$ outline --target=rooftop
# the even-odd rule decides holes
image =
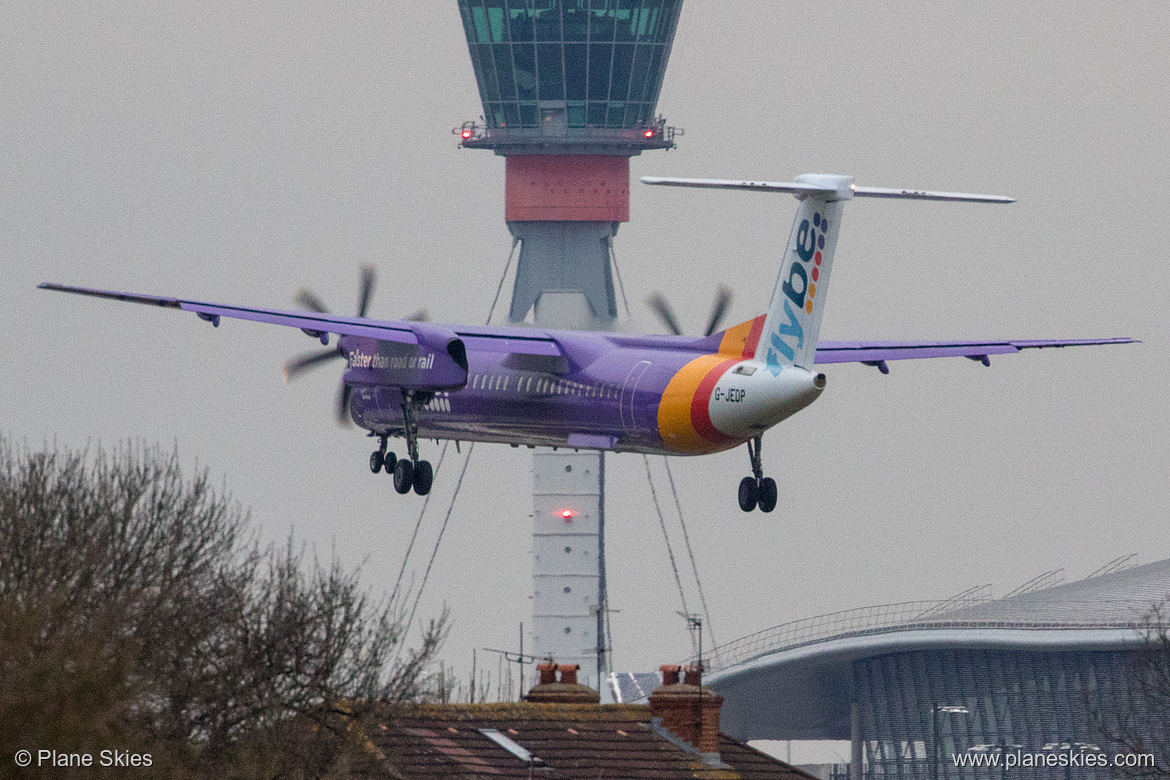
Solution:
[[[719,736],[719,755],[726,768],[715,768],[701,761],[695,750],[668,735],[646,705],[496,703],[492,704],[422,705],[394,713],[377,725],[370,741],[386,756],[396,772],[404,778],[546,778],[550,780],[617,778],[668,780],[688,778],[718,778],[752,780],[810,780],[811,776],[724,735]]]
[[[1059,630],[1064,629],[1138,629],[1154,604],[1170,599],[1170,559],[1118,571],[1114,571],[1059,585],[1029,591],[1027,583],[1003,599],[990,599],[990,585],[976,587],[944,600],[906,602],[858,608],[785,623],[715,647],[706,663],[714,671],[723,671],[761,657],[838,639],[916,630],[981,629]],[[1032,581],[1041,585],[1049,584],[1059,572],[1048,572]]]

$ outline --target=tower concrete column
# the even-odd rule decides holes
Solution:
[[[600,573],[602,554],[601,526],[603,515],[600,475],[602,455],[596,452],[542,451],[533,455],[533,639],[536,657],[553,657],[557,663],[579,664],[581,683],[598,688],[598,615],[602,605]]]

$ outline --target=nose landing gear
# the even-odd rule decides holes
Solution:
[[[761,457],[762,436],[758,436],[748,442],[748,450],[753,474],[741,480],[738,490],[738,501],[741,509],[746,512],[750,512],[758,506],[760,510],[766,513],[772,512],[776,507],[778,499],[778,490],[774,478],[763,476]]]
[[[384,434],[380,436],[380,448],[371,453],[369,465],[372,473],[379,473],[384,469],[387,474],[392,474],[398,461],[395,453],[388,451],[388,435]]]

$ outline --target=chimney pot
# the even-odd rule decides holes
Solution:
[[[576,664],[566,664],[558,665],[550,661],[537,666],[540,676],[540,683],[529,690],[525,697],[526,702],[540,704],[598,704],[600,700],[599,692],[579,683],[577,679],[577,672],[580,667]],[[556,680],[558,671],[560,672],[560,681]]]
[[[713,756],[717,759],[719,747],[720,713],[723,697],[711,690],[700,686],[701,668],[688,666],[684,670],[676,665],[665,665],[661,667],[664,679],[663,685],[650,695],[649,702],[652,716],[662,719],[662,726],[697,749],[704,757]],[[686,678],[684,684],[679,684],[680,671],[685,671]]]

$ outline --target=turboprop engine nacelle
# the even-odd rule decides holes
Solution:
[[[712,424],[720,431],[729,436],[742,438],[756,435],[806,407],[818,398],[827,383],[824,373],[813,373],[800,367],[786,366],[775,377],[760,363],[745,361],[725,372],[712,391],[709,403],[709,413]]]
[[[361,385],[396,385],[408,390],[438,390],[457,389],[466,385],[468,377],[468,361],[464,343],[453,331],[423,323],[411,323],[411,330],[417,343],[410,343],[353,336],[342,337],[341,348],[348,362],[345,378],[346,384]]]

